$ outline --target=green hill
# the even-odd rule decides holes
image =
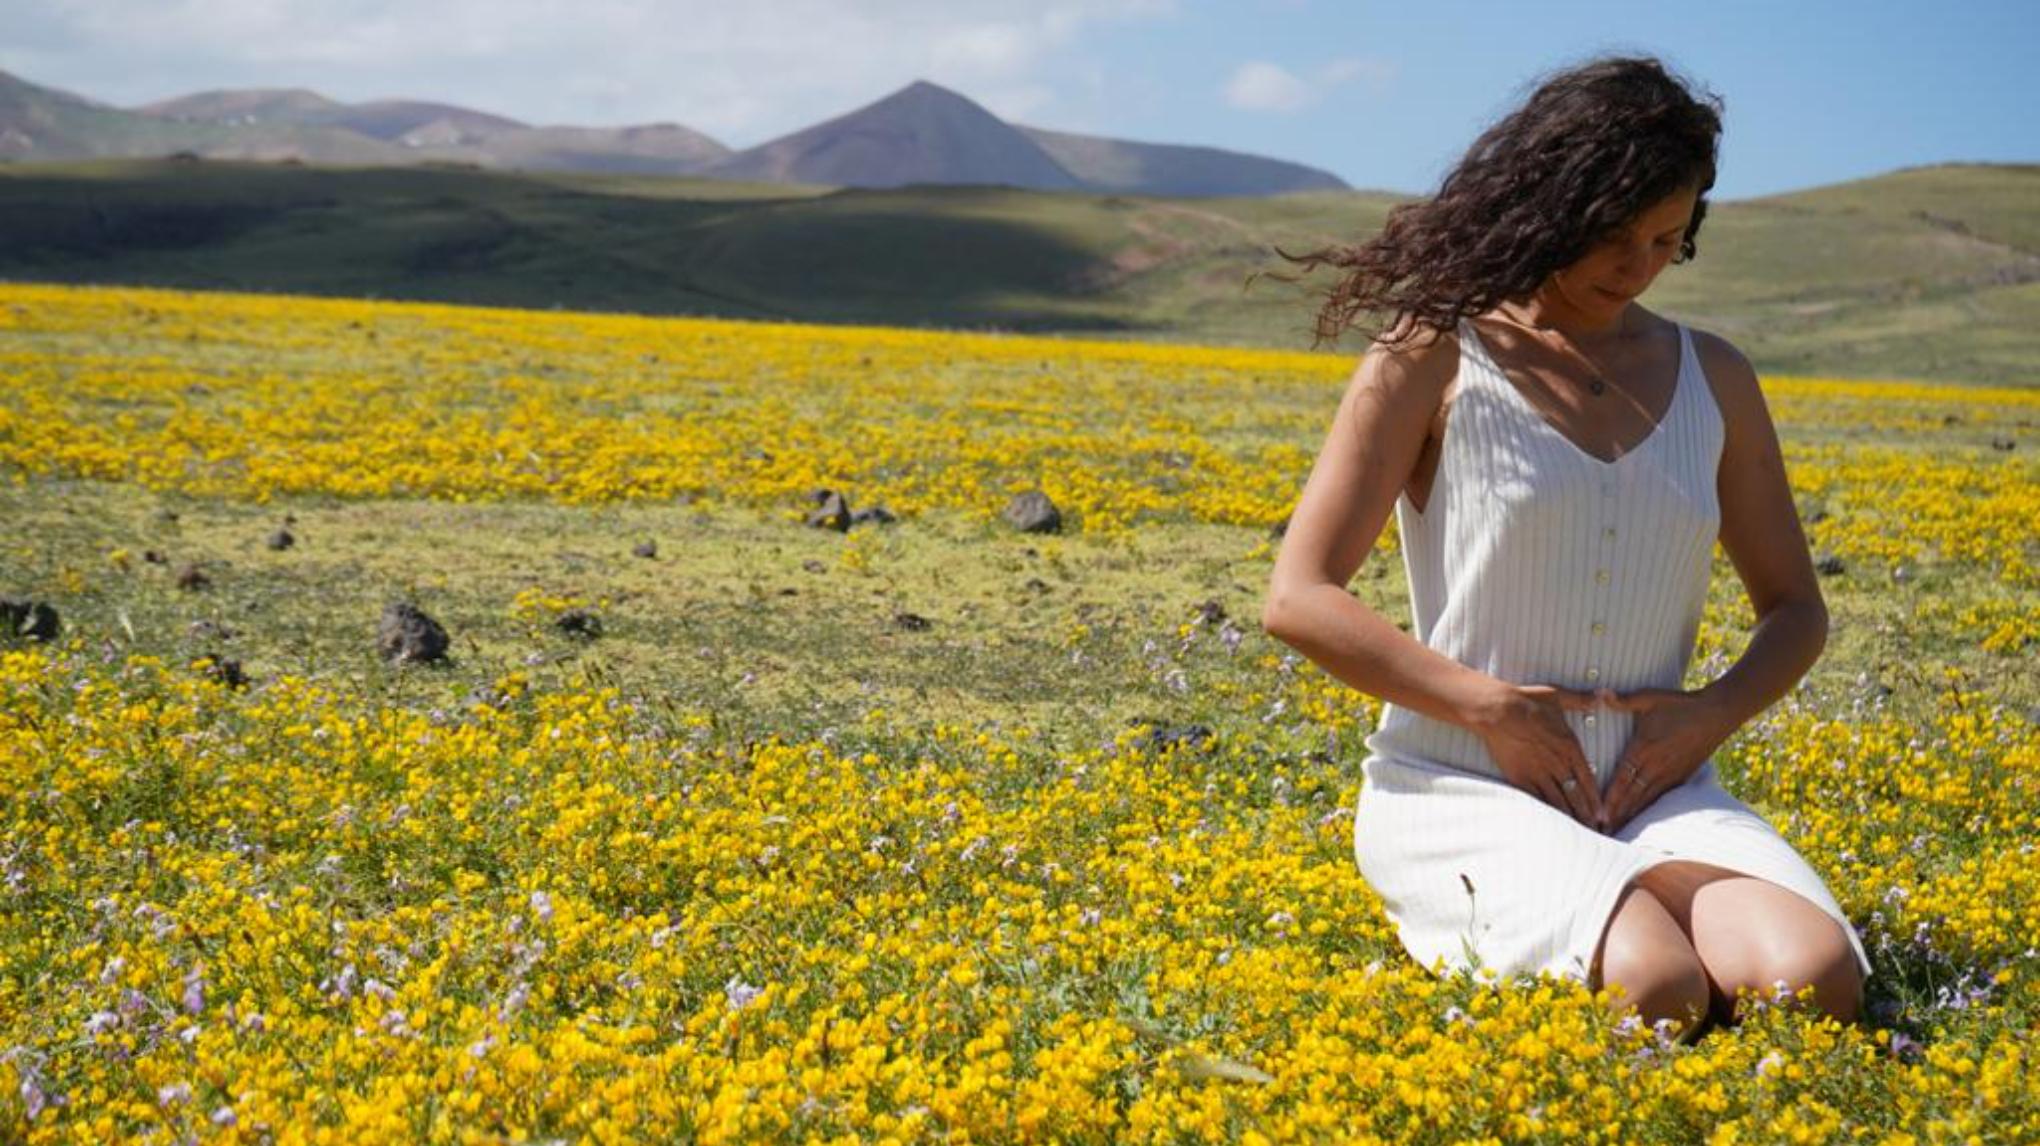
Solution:
[[[970,187],[831,190],[664,177],[496,172],[441,167],[333,168],[204,160],[0,165],[0,277],[18,280],[136,284],[812,321],[1049,331],[1224,344],[1307,347],[1318,282],[1242,284],[1251,271],[1287,268],[1272,251],[1364,239],[1403,196],[1334,190],[1254,198],[1160,198]],[[1712,205],[1697,261],[1664,274],[1645,305],[1731,337],[1764,371],[2018,384],[2040,380],[2040,165],[1938,165],[1788,194]],[[1356,333],[1337,348],[1356,355],[1365,343]]]

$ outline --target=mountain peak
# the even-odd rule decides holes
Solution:
[[[703,171],[720,177],[844,186],[895,187],[914,183],[992,185],[1065,190],[1082,186],[1035,142],[968,97],[920,78],[888,95],[838,117],[744,151]]]
[[[987,116],[992,114],[975,101],[961,93],[924,79],[916,79],[858,110],[894,109],[903,107],[950,108],[969,108]]]

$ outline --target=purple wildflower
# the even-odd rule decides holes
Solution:
[[[34,1070],[23,1070],[19,1088],[26,1110],[27,1119],[31,1122],[35,1121],[39,1115],[49,1104],[47,1096],[40,1086],[40,1078]]]
[[[728,1002],[733,1010],[741,1010],[749,1006],[763,993],[763,989],[747,984],[738,976],[733,975],[726,984],[725,989]]]
[[[1244,633],[1229,620],[1220,628],[1220,638],[1229,654],[1236,653]]]
[[[500,1018],[506,1022],[524,1006],[529,996],[529,990],[527,985],[521,982],[512,988],[506,997],[500,1009]]]

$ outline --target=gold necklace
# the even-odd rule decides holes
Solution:
[[[1606,382],[1598,365],[1573,343],[1570,338],[1554,327],[1549,329],[1558,334],[1568,350],[1588,367],[1590,378],[1588,386],[1588,392],[1597,398],[1605,393],[1610,383]],[[1533,333],[1542,329],[1512,318],[1498,309],[1494,312],[1508,322]],[[1628,309],[1624,309],[1622,320],[1624,329],[1618,330],[1616,337],[1621,338],[1626,332]],[[1628,391],[1622,390],[1626,397]]]

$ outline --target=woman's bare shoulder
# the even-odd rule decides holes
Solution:
[[[1355,387],[1383,391],[1383,397],[1398,401],[1415,401],[1434,410],[1457,372],[1460,351],[1456,332],[1425,328],[1407,337],[1397,338],[1398,330],[1385,331],[1371,342],[1356,372]]]
[[[1731,425],[1762,411],[1763,399],[1756,371],[1745,355],[1726,337],[1688,325],[1688,330],[1703,373],[1724,419]]]

